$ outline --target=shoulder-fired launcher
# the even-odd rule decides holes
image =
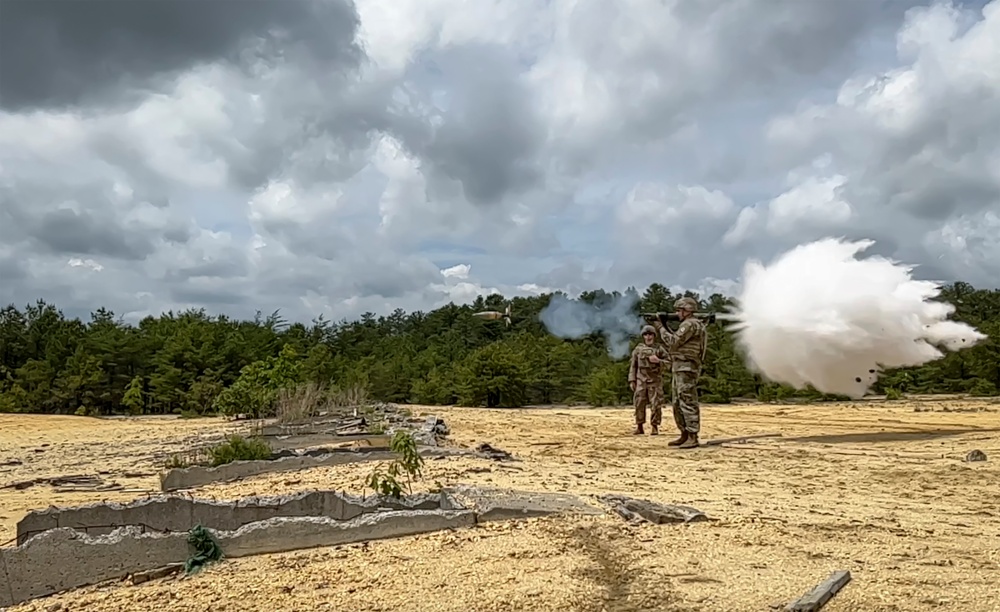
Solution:
[[[675,322],[680,320],[678,316],[675,312],[656,312],[654,313],[641,313],[641,315],[647,322],[651,323],[656,320],[665,325],[669,322],[673,321]],[[700,313],[694,313],[695,317],[709,324],[716,322],[716,313]]]

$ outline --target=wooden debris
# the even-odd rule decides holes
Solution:
[[[184,567],[184,563],[175,563],[162,567],[147,571],[134,573],[131,577],[131,584],[136,585],[177,574],[183,571]]]
[[[785,608],[785,612],[818,612],[852,580],[850,571],[835,571],[829,577],[800,598],[788,604]]]
[[[475,451],[489,459],[497,461],[513,461],[516,459],[509,452],[492,446],[487,443],[482,443],[476,447]]]
[[[97,488],[106,485],[100,477],[91,475],[70,475],[50,478],[41,478],[25,481],[14,482],[0,487],[0,489],[9,489],[21,490],[29,488],[36,485],[49,485],[55,487],[75,487],[88,490],[96,490]]]
[[[701,442],[701,446],[715,446],[730,443],[739,443],[741,444],[753,440],[769,438],[782,437],[782,433],[765,433],[738,437],[714,439]]]
[[[608,505],[611,509],[630,522],[644,520],[654,524],[677,523],[686,523],[709,520],[706,514],[693,507],[681,505],[668,505],[655,502],[618,495],[604,495],[597,497],[600,501]]]
[[[55,493],[68,493],[91,492],[145,492],[149,490],[145,489],[134,489],[126,490],[123,485],[116,483],[109,483],[91,487],[85,486],[79,486],[57,487],[52,491]]]

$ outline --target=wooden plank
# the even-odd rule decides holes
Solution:
[[[701,446],[714,446],[729,443],[740,443],[752,440],[769,438],[782,437],[782,433],[766,433],[744,436],[707,440],[700,443]]]
[[[797,600],[793,601],[785,607],[785,612],[818,612],[851,581],[852,577],[849,571],[835,571],[829,577]]]

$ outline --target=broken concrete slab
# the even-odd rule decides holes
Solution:
[[[0,567],[4,570],[6,579],[0,585],[0,608],[67,590],[153,570],[184,561],[190,555],[186,533],[143,533],[139,527],[127,526],[102,536],[90,536],[69,528],[50,530],[29,539],[22,547],[0,549]],[[475,514],[468,510],[403,510],[366,514],[348,521],[339,521],[326,517],[278,517],[247,524],[234,531],[211,531],[228,558],[355,543],[474,526]],[[53,563],[52,559],[72,559],[74,563]]]
[[[304,456],[284,457],[274,460],[238,461],[214,467],[195,466],[170,470],[160,474],[160,489],[165,492],[188,489],[215,483],[232,481],[266,473],[276,473],[363,462],[378,461],[389,461],[396,458],[396,453],[381,451],[364,452],[359,451],[332,453],[320,456]],[[434,448],[420,448],[421,457],[429,458],[468,455],[474,454],[466,449]]]
[[[686,523],[710,520],[706,514],[699,510],[690,506],[665,504],[621,495],[602,495],[597,498],[629,522],[647,521],[654,524],[679,523]]]
[[[388,447],[390,437],[383,434],[362,434],[340,435],[319,432],[304,434],[267,436],[263,437],[275,453],[291,450],[312,448],[325,445],[354,443],[362,446],[375,447]]]
[[[410,495],[400,499],[368,497],[364,498],[336,491],[308,491],[287,495],[260,497],[256,496],[235,500],[222,501],[167,495],[141,499],[130,503],[104,502],[69,508],[52,507],[30,512],[17,524],[17,545],[23,545],[29,538],[48,530],[68,527],[94,535],[107,534],[122,526],[133,525],[144,531],[163,532],[186,532],[196,525],[223,531],[233,531],[246,524],[281,516],[288,517],[316,516],[345,521],[366,514],[389,510],[405,510],[460,509],[460,505],[442,492]]]
[[[545,492],[533,492],[495,488],[486,488],[461,485],[444,488],[445,492],[463,505],[476,511],[477,522],[483,522],[564,514],[590,515],[594,516],[604,514],[604,510],[575,495]]]

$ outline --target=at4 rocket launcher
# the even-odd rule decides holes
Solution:
[[[676,322],[680,320],[678,316],[675,312],[655,312],[651,313],[641,313],[641,315],[649,324],[657,320],[664,325],[671,321]],[[716,313],[694,313],[695,317],[709,324],[716,322]]]

